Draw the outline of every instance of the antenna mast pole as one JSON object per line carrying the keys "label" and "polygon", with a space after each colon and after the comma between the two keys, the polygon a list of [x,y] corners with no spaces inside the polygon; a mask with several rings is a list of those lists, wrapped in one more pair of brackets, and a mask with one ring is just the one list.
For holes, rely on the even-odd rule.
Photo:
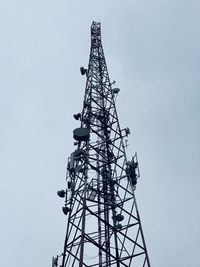
{"label": "antenna mast pole", "polygon": [[[81,67],[81,74],[86,76],[86,86],[82,112],[74,114],[74,118],[80,121],[80,127],[73,130],[73,136],[75,140],[75,148],[68,159],[67,172],[67,189],[56,192],[60,197],[65,198],[65,205],[62,210],[67,219],[67,227],[64,245],[63,254],[52,259],[52,267],[81,267],[85,266],[96,267],[132,267],[150,267],[149,259],[143,233],[139,214],[134,193],[139,175],[138,163],[136,153],[129,162],[126,156],[126,149],[124,144],[124,140],[130,133],[129,128],[121,129],[119,122],[115,105],[116,96],[119,92],[119,88],[113,88],[113,83],[111,83],[109,77],[101,40],[101,28],[100,23],[93,22],[91,26],[91,48],[88,69]],[[58,263],[61,259],[61,265]]]}

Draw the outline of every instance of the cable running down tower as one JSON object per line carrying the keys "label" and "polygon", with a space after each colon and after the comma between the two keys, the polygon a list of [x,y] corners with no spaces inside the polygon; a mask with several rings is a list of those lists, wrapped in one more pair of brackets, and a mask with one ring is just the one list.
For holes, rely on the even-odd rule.
{"label": "cable running down tower", "polygon": [[119,123],[115,105],[116,96],[119,92],[119,88],[112,88],[115,82],[111,83],[109,77],[101,40],[101,28],[100,23],[93,22],[91,26],[91,48],[88,69],[80,68],[81,74],[86,76],[86,86],[82,112],[74,114],[74,118],[80,122],[80,127],[73,130],[73,135],[75,148],[68,159],[67,170],[67,188],[57,192],[58,196],[65,199],[65,204],[62,209],[67,219],[67,226],[65,239],[63,253],[52,259],[52,267],[124,267],[150,267],[150,264],[134,193],[139,175],[137,155],[134,155],[130,161],[127,160],[126,153],[125,139],[130,133],[129,128],[121,129]]}

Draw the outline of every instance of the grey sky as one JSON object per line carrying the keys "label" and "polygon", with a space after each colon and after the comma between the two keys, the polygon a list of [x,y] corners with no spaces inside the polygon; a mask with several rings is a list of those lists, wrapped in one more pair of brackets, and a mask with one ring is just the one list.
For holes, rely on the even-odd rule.
{"label": "grey sky", "polygon": [[33,1],[19,0],[0,0],[0,114],[1,132],[0,136],[1,178],[0,204],[1,208],[0,237],[1,265],[7,267],[15,266],[30,267],[51,266],[51,256],[60,252],[63,245],[65,229],[65,218],[61,212],[62,202],[56,195],[56,190],[65,186],[65,171],[67,157],[73,149],[72,131],[78,125],[71,115],[81,110],[85,84],[85,79],[78,73],[81,65],[87,66],[90,46],[90,25],[93,20],[101,21],[103,44],[111,80],[116,80],[121,90],[117,100],[117,105],[121,126],[129,126],[132,133],[129,139],[128,155],[138,152],[141,176],[136,193],[152,267],[196,267],[200,266],[199,250],[200,244],[199,170],[200,102],[199,79],[200,63],[200,20],[199,16],[200,2],[195,0],[185,1],[160,0],[126,1],[107,0],[99,1],[37,0]]}

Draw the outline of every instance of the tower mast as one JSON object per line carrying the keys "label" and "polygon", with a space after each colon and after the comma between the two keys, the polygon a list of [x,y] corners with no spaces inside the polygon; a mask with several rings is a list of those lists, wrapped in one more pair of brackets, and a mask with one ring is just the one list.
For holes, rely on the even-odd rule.
{"label": "tower mast", "polygon": [[130,134],[129,128],[121,129],[119,122],[115,105],[116,96],[119,92],[119,88],[113,88],[113,83],[111,83],[109,77],[101,40],[101,23],[93,22],[91,26],[91,48],[88,69],[81,67],[81,74],[86,76],[86,86],[82,112],[74,114],[74,118],[80,121],[80,127],[73,130],[73,136],[75,140],[75,148],[68,159],[67,172],[67,189],[56,192],[59,196],[65,199],[65,204],[63,208],[63,212],[66,216],[67,224],[63,253],[52,260],[52,266],[71,267],[81,267],[85,266],[96,267],[120,267],[124,266],[128,267],[132,266],[137,267],[150,267],[150,264],[146,247],[139,214],[134,193],[139,175],[138,163],[136,153],[129,162],[126,156],[126,148],[123,140]]}

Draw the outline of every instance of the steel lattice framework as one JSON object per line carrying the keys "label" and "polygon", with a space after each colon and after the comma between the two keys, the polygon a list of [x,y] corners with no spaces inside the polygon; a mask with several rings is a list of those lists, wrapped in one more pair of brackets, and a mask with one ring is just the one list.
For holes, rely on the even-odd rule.
{"label": "steel lattice framework", "polygon": [[110,81],[101,41],[101,30],[100,23],[93,22],[91,28],[91,48],[88,69],[81,68],[82,75],[86,74],[86,87],[82,112],[74,115],[75,119],[80,120],[80,127],[74,130],[75,145],[75,149],[69,158],[67,170],[67,186],[66,190],[57,191],[59,196],[65,198],[65,206],[62,210],[67,217],[67,227],[63,253],[52,260],[52,266],[71,267],[79,266],[102,267],[108,267],[113,266],[120,267],[124,266],[143,267],[150,267],[150,265],[135,197],[134,192],[139,174],[137,159],[137,155],[133,156],[132,160],[128,161],[126,157],[126,148],[124,142],[125,138],[130,133],[128,128],[122,129],[120,127],[115,105],[115,100],[119,89],[113,87]]}

